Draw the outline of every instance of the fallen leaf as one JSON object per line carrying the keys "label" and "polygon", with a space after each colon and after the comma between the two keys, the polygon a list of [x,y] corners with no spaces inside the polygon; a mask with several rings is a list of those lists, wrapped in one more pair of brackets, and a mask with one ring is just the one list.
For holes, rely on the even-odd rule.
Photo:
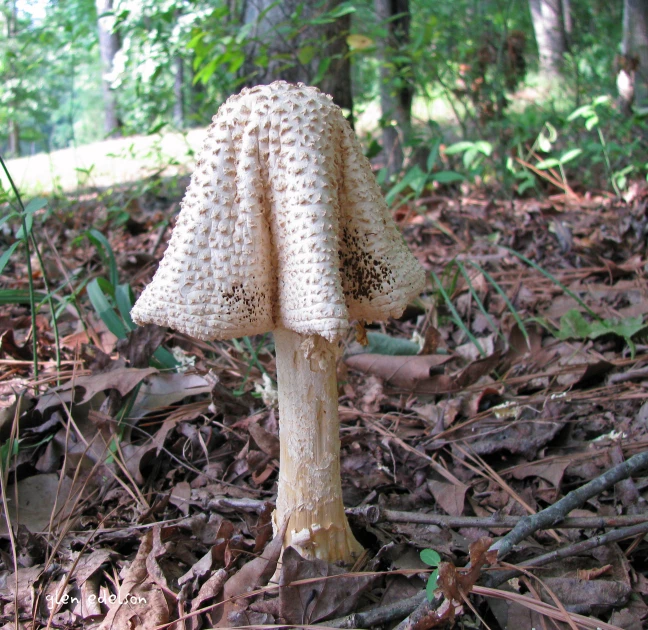
{"label": "fallen leaf", "polygon": [[[191,611],[192,613],[210,603],[217,603],[217,601],[212,602],[222,593],[223,588],[228,576],[226,569],[219,569],[202,585],[197,595],[193,599],[191,605]],[[185,622],[188,630],[198,630],[202,625],[200,619],[196,616],[188,618]]]}
{"label": "fallen leaf", "polygon": [[[71,380],[60,387],[53,389],[41,396],[36,407],[37,411],[43,412],[50,407],[74,401],[78,404],[89,401],[98,393],[111,389],[116,389],[123,397],[147,377],[158,372],[155,368],[140,369],[124,367],[119,367],[108,371],[80,377]],[[84,389],[84,394],[78,398],[74,397],[74,390],[77,386]]]}
{"label": "fallen leaf", "polygon": [[[343,616],[354,610],[360,596],[376,578],[372,575],[363,576],[353,575],[345,575],[345,570],[322,560],[310,560],[303,558],[294,548],[290,547],[284,551],[279,586],[280,611],[283,618],[289,623],[298,625],[313,624],[332,617]],[[308,580],[306,584],[291,585],[292,582]]]}
{"label": "fallen leaf", "polygon": [[264,429],[261,425],[256,422],[251,422],[248,426],[249,432],[259,448],[267,455],[275,459],[279,459],[279,438],[273,434]]}
{"label": "fallen leaf", "polygon": [[173,405],[187,397],[211,393],[212,386],[206,378],[197,374],[180,373],[166,374],[157,373],[146,378],[142,384],[130,415],[137,418],[141,417],[150,412]]}
{"label": "fallen leaf", "polygon": [[595,568],[591,569],[578,569],[577,574],[578,579],[583,580],[592,580],[597,578],[603,575],[611,570],[613,565],[609,564],[602,567]]}
{"label": "fallen leaf", "polygon": [[109,630],[137,628],[143,630],[152,630],[161,625],[168,623],[170,617],[168,604],[162,590],[150,580],[147,569],[147,558],[153,548],[153,535],[149,530],[142,540],[136,556],[132,563],[124,573],[122,582],[116,597],[98,630]]}
{"label": "fallen leaf", "polygon": [[443,372],[442,365],[452,358],[448,355],[391,356],[387,355],[362,354],[347,357],[344,362],[351,368],[367,374],[372,374],[390,382],[394,386],[409,390],[416,389],[430,378]]}
{"label": "fallen leaf", "polygon": [[229,619],[231,615],[236,615],[245,610],[251,601],[249,598],[237,598],[243,594],[252,591],[268,582],[276,571],[278,561],[281,554],[288,519],[285,524],[268,545],[261,556],[246,564],[225,583],[223,591],[223,599],[226,603],[214,611],[213,615],[212,624],[218,621],[214,627],[231,627]]}
{"label": "fallen leaf", "polygon": [[448,515],[459,516],[463,514],[465,495],[469,487],[463,484],[454,484],[431,480],[427,484],[430,491],[438,504]]}
{"label": "fallen leaf", "polygon": [[[74,508],[74,498],[71,494],[72,482],[69,478],[64,476],[59,486],[59,474],[41,474],[28,477],[18,482],[16,487],[13,483],[7,487],[7,501],[10,520],[13,528],[18,524],[26,526],[31,533],[48,532],[51,515],[56,511],[53,521],[54,527],[71,513]],[[0,523],[0,536],[4,537],[8,536],[7,521],[3,513]],[[18,497],[17,509],[15,501],[16,493]]]}

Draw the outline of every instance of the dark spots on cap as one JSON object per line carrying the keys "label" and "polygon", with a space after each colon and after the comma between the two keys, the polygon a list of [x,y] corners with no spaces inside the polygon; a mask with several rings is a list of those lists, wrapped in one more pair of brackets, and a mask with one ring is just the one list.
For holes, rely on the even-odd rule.
{"label": "dark spots on cap", "polygon": [[226,303],[224,310],[225,314],[230,315],[236,315],[238,319],[252,323],[257,320],[260,315],[262,310],[261,305],[265,299],[265,293],[255,287],[247,288],[240,282],[235,282],[226,290],[221,293],[222,297]]}
{"label": "dark spots on cap", "polygon": [[371,252],[369,235],[360,235],[357,230],[353,230],[347,227],[343,227],[341,240],[343,247],[339,250],[340,266],[340,274],[346,281],[347,297],[356,301],[365,300],[370,300],[387,291],[395,284],[394,272]]}

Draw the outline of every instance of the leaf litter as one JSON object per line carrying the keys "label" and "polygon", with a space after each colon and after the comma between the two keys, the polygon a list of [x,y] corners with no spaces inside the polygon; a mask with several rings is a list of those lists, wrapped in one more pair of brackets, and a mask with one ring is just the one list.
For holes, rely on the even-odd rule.
{"label": "leaf litter", "polygon": [[[60,291],[69,300],[56,319],[62,341],[57,365],[53,325],[46,305],[40,308],[35,332],[25,303],[0,305],[0,418],[3,514],[0,536],[0,618],[7,628],[178,628],[293,626],[433,628],[454,623],[493,628],[642,628],[648,621],[646,550],[648,479],[645,467],[584,501],[549,530],[539,529],[516,544],[504,559],[497,556],[497,544],[522,517],[532,518],[572,491],[648,449],[648,287],[645,280],[648,189],[639,187],[628,202],[607,197],[531,199],[500,202],[481,196],[420,200],[401,226],[409,245],[430,274],[427,290],[399,321],[359,331],[360,345],[351,334],[339,368],[343,490],[352,528],[367,551],[352,568],[303,559],[290,548],[280,557],[280,541],[270,526],[279,464],[278,413],[271,397],[275,374],[271,337],[208,344],[152,327],[114,335],[83,294],[82,282],[110,276],[88,241],[70,238],[85,225],[97,225],[103,202],[91,195],[53,213],[61,219],[42,224],[55,282],[70,279]],[[160,248],[155,226],[169,217],[158,201],[143,197],[135,208],[138,229],[104,223],[101,229],[113,248],[120,280],[137,293],[152,274]],[[428,548],[441,558],[436,593],[425,595],[430,568],[418,556]],[[14,255],[1,280],[9,287],[24,289],[25,265]],[[597,546],[571,554],[569,550],[596,538]],[[39,361],[39,380],[31,379],[32,360]],[[31,335],[37,334],[38,356],[32,357]],[[574,517],[592,526],[571,526]]]}

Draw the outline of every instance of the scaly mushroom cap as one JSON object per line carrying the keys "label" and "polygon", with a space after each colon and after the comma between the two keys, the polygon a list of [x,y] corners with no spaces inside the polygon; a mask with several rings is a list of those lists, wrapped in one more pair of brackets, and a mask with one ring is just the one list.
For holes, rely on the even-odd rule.
{"label": "scaly mushroom cap", "polygon": [[133,320],[140,324],[152,323],[173,328],[199,339],[223,339],[266,332],[281,327],[303,334],[318,334],[332,342],[343,337],[351,320],[382,320],[400,315],[410,299],[423,290],[425,273],[402,240],[355,135],[338,107],[318,89],[279,81],[270,85],[254,87],[226,100],[214,118],[185,196],[168,248],[151,283],[145,289],[132,310]]}

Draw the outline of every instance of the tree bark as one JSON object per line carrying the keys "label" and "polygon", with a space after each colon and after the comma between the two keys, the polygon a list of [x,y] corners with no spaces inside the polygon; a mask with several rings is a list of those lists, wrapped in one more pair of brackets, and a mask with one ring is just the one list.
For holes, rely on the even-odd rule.
{"label": "tree bark", "polygon": [[[20,157],[20,139],[19,124],[15,117],[18,106],[16,93],[14,88],[12,97],[10,101],[13,114],[8,123],[8,156],[13,157]],[[6,11],[7,33],[7,38],[9,41],[17,35],[17,10],[16,1],[11,1],[8,6]],[[17,74],[13,59],[13,57],[9,57],[9,65],[11,77],[15,78]]]}
{"label": "tree bark", "polygon": [[621,109],[627,113],[631,113],[633,105],[641,109],[648,107],[648,0],[624,0],[623,27],[623,36],[621,50],[621,56],[617,78],[617,84]]}
{"label": "tree bark", "polygon": [[[247,3],[244,19],[246,24],[255,23],[253,36],[261,42],[248,51],[248,55],[252,60],[259,53],[262,46],[266,48],[268,63],[266,67],[255,65],[251,62],[245,65],[245,72],[253,78],[247,85],[258,85],[281,79],[294,83],[301,82],[310,85],[314,85],[332,96],[335,103],[341,107],[352,111],[351,72],[346,37],[350,27],[350,15],[343,16],[330,23],[319,25],[307,24],[308,21],[339,5],[342,0],[284,0],[278,3],[273,0],[257,0]],[[290,16],[300,9],[301,13],[296,22]],[[322,64],[329,64],[321,77]],[[286,26],[300,26],[292,30]],[[297,31],[292,37],[290,30]],[[312,51],[312,59],[307,59]],[[319,73],[321,78],[315,81]]]}
{"label": "tree bark", "polygon": [[563,18],[563,9],[562,0],[529,0],[529,3],[539,56],[540,73],[548,80],[554,80],[559,76],[563,65],[563,56],[567,49],[564,23]]}
{"label": "tree bark", "polygon": [[100,54],[102,63],[103,75],[102,86],[104,105],[104,129],[106,136],[119,135],[121,126],[117,111],[117,106],[115,94],[108,79],[108,75],[112,72],[115,56],[120,47],[120,41],[117,33],[113,32],[112,25],[114,19],[110,16],[102,16],[106,13],[113,10],[113,0],[96,0]]}
{"label": "tree bark", "polygon": [[413,88],[402,79],[403,66],[391,60],[399,54],[399,50],[405,47],[409,41],[410,20],[409,0],[373,0],[377,18],[386,32],[386,36],[378,41],[378,49],[381,62],[380,71],[380,98],[382,114],[382,142],[388,176],[391,177],[402,169],[404,157],[403,146],[411,134],[411,107],[413,96]]}
{"label": "tree bark", "polygon": [[308,337],[283,329],[274,330],[277,366],[280,436],[280,464],[277,501],[273,519],[274,531],[279,531],[287,519],[288,523],[283,547],[294,546],[304,557],[349,563],[362,552],[362,547],[355,539],[349,527],[343,506],[340,471],[340,447],[336,364],[337,357],[336,346],[319,336]]}

